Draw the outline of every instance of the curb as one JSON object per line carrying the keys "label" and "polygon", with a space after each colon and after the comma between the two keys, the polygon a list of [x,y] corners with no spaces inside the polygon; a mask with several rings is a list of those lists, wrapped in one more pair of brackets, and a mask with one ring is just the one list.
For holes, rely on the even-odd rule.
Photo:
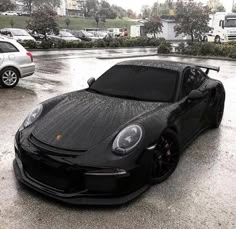
{"label": "curb", "polygon": [[157,54],[157,56],[165,56],[178,57],[191,58],[206,59],[224,60],[232,61],[236,61],[236,59],[228,57],[224,57],[212,56],[196,56],[190,55],[174,54]]}
{"label": "curb", "polygon": [[100,57],[96,57],[96,59],[104,60],[111,59],[120,59],[131,58],[146,57],[157,56],[157,54],[146,54],[142,55],[138,55],[124,56],[113,56],[115,57],[110,56]]}
{"label": "curb", "polygon": [[96,59],[104,60],[113,59],[121,59],[130,58],[147,57],[157,56],[164,57],[176,57],[189,58],[206,59],[220,60],[231,61],[236,61],[236,59],[231,58],[227,57],[208,56],[194,56],[190,55],[172,54],[146,54],[142,55],[138,55],[122,56],[114,56],[96,57]]}
{"label": "curb", "polygon": [[100,50],[115,49],[119,50],[126,49],[138,49],[136,48],[145,49],[149,49],[154,48],[152,49],[157,49],[157,47],[155,46],[144,46],[146,47],[140,46],[136,46],[134,47],[121,47],[123,48],[119,47],[101,47],[95,48],[97,47],[89,48],[65,48],[59,49],[59,48],[43,49],[26,49],[29,51],[34,52],[38,52],[36,51],[40,52],[45,51],[45,52],[58,51],[71,51],[69,50],[73,51],[86,50]]}

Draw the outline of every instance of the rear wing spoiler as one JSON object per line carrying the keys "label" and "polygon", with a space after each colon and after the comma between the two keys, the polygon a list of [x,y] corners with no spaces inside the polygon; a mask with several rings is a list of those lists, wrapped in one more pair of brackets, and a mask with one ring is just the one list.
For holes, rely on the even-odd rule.
{"label": "rear wing spoiler", "polygon": [[197,67],[201,68],[206,69],[206,72],[205,72],[208,76],[209,71],[212,70],[218,72],[220,71],[220,67],[211,66],[207,65],[197,65]]}

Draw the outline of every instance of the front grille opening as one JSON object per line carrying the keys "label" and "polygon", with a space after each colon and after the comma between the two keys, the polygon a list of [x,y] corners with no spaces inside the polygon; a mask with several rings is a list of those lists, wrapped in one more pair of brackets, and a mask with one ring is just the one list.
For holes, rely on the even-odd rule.
{"label": "front grille opening", "polygon": [[72,193],[84,191],[85,189],[84,171],[79,167],[71,167],[67,165],[63,165],[55,162],[51,162],[47,160],[32,158],[28,155],[23,154],[22,159],[23,166],[29,177],[28,178],[39,182],[55,189],[59,190],[63,193]]}

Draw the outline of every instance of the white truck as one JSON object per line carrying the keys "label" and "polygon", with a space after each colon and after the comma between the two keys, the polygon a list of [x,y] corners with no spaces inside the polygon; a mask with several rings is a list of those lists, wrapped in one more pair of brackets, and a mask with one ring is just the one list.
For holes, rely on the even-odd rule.
{"label": "white truck", "polygon": [[211,20],[209,24],[210,27],[212,27],[212,29],[210,33],[208,33],[208,41],[211,42],[219,43],[223,42],[236,41],[236,13],[232,14],[233,13],[220,12],[218,12],[211,16]]}

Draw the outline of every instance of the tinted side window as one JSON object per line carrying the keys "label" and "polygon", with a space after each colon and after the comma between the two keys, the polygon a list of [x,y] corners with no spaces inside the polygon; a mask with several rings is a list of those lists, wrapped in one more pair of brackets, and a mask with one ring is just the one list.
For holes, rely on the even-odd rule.
{"label": "tinted side window", "polygon": [[207,77],[206,77],[205,73],[204,73],[200,70],[198,70],[198,80],[200,85],[198,86],[201,86],[205,81]]}
{"label": "tinted side window", "polygon": [[3,35],[12,37],[12,36],[11,32],[10,32],[6,30],[1,30],[0,33]]}
{"label": "tinted side window", "polygon": [[205,77],[204,73],[197,69],[193,68],[190,68],[185,71],[184,75],[182,91],[182,97],[184,97],[188,95],[191,91],[196,89],[200,87],[206,79],[206,75]]}
{"label": "tinted side window", "polygon": [[13,45],[7,42],[0,42],[0,51],[1,53],[5,53],[18,52],[19,50]]}

